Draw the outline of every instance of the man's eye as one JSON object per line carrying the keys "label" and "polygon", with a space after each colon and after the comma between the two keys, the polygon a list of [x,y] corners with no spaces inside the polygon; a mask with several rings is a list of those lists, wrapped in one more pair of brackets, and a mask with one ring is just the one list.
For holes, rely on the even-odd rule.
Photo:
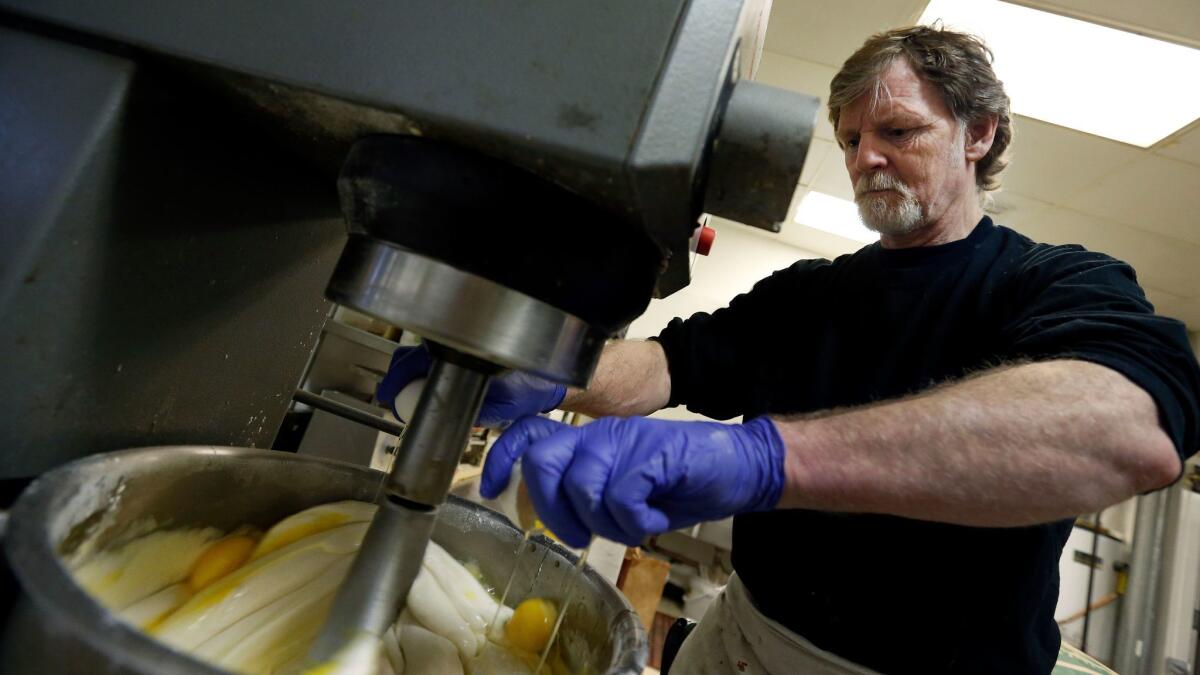
{"label": "man's eye", "polygon": [[856,138],[853,139],[850,139],[845,142],[845,147],[849,149],[856,148],[860,141]]}
{"label": "man's eye", "polygon": [[907,129],[897,128],[893,128],[888,130],[888,135],[893,138],[902,138],[907,135],[908,131]]}

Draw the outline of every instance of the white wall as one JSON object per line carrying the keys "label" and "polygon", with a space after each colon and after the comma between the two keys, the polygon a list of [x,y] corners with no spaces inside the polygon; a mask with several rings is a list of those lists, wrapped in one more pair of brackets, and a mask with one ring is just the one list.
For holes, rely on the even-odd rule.
{"label": "white wall", "polygon": [[[675,317],[688,317],[697,312],[711,312],[724,306],[735,296],[751,289],[755,282],[803,258],[822,257],[817,254],[782,242],[777,235],[713,217],[710,225],[718,232],[709,256],[696,256],[691,268],[692,278],[690,285],[666,298],[653,300],[645,313],[630,325],[626,338],[641,339],[656,335]],[[707,419],[681,407],[655,412],[652,417],[683,420]]]}
{"label": "white wall", "polygon": [[640,339],[655,335],[674,317],[687,317],[698,311],[712,311],[726,305],[735,295],[749,290],[756,281],[803,258],[822,257],[817,254],[782,242],[777,235],[713,217],[710,225],[718,232],[710,256],[696,256],[691,268],[692,280],[690,285],[666,298],[653,300],[645,313],[631,324],[627,338]]}

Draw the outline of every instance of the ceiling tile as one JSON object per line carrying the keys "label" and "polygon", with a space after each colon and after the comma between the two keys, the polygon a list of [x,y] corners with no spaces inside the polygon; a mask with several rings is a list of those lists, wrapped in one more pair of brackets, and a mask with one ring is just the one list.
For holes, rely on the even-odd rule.
{"label": "ceiling tile", "polygon": [[1153,148],[1153,153],[1197,165],[1200,165],[1200,119],[1186,130],[1161,142]]}
{"label": "ceiling tile", "polygon": [[1141,284],[1154,287],[1185,299],[1200,298],[1200,246],[1129,227],[1123,224],[1059,207],[1048,206],[1030,212],[1010,226],[1034,240],[1054,244],[1074,243],[1125,261],[1134,267]]}
{"label": "ceiling tile", "polygon": [[766,42],[766,49],[837,68],[873,33],[899,26],[912,24],[928,2],[920,0],[775,0],[769,20]]}
{"label": "ceiling tile", "polygon": [[1147,297],[1154,306],[1157,314],[1177,319],[1184,322],[1191,333],[1200,330],[1200,300],[1180,298],[1179,296],[1153,288],[1146,288]]}
{"label": "ceiling tile", "polygon": [[835,235],[794,223],[788,223],[780,235],[782,240],[792,246],[814,252],[820,256],[828,259],[832,259],[838,256],[856,251],[864,247],[864,243]]}
{"label": "ceiling tile", "polygon": [[1047,202],[1059,203],[1077,193],[1086,186],[1139,158],[1143,153],[1134,147],[1030,118],[1017,116],[1014,126],[1014,138],[1010,152],[1010,164],[1001,176],[1005,189]]}
{"label": "ceiling tile", "polygon": [[828,119],[828,110],[825,104],[828,97],[830,81],[837,71],[833,68],[774,52],[765,51],[755,80],[762,83],[815,96],[822,100],[817,116],[816,137],[831,142],[835,140],[832,126]]}
{"label": "ceiling tile", "polygon": [[810,185],[813,190],[844,199],[853,201],[854,193],[852,185],[840,151],[831,151],[826,157],[822,165],[818,170]]}
{"label": "ceiling tile", "polygon": [[[808,191],[810,185],[815,179],[822,166],[831,155],[831,150],[837,147],[832,142],[814,139],[810,145],[809,152],[805,162],[799,182],[793,195],[783,227],[786,230],[792,222],[801,199]],[[831,156],[838,157],[836,153]]]}
{"label": "ceiling tile", "polygon": [[808,187],[802,186],[795,193],[789,212],[788,220],[783,225],[779,234],[770,236],[776,237],[783,243],[812,252],[822,257],[832,258],[842,254],[854,251],[862,247],[862,243],[799,224],[793,220],[798,204],[809,191]]}
{"label": "ceiling tile", "polygon": [[1047,203],[1037,200],[1004,189],[992,194],[992,204],[985,209],[986,213],[991,216],[995,223],[1019,230],[1021,225],[1049,206]]}
{"label": "ceiling tile", "polygon": [[1131,2],[1127,0],[1008,0],[1016,3],[1099,23],[1117,28],[1200,47],[1200,5],[1194,0],[1155,0],[1151,2]]}
{"label": "ceiling tile", "polygon": [[[829,141],[818,139],[812,139],[799,181],[801,185],[810,185],[813,181],[818,171],[829,156],[830,152],[837,146]],[[836,153],[834,157],[840,157]]]}
{"label": "ceiling tile", "polygon": [[1197,222],[1197,216],[1200,212],[1200,167],[1144,152],[1142,157],[1091,185],[1074,196],[1058,203],[1076,210],[1124,223],[1137,228],[1200,244],[1200,226]]}

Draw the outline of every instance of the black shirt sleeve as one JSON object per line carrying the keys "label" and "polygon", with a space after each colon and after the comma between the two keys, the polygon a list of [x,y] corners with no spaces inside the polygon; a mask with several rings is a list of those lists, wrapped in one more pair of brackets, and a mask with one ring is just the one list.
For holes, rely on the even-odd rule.
{"label": "black shirt sleeve", "polygon": [[744,414],[756,392],[761,369],[770,360],[763,358],[770,336],[781,331],[779,321],[792,308],[803,305],[805,296],[812,294],[816,275],[830,263],[826,260],[802,260],[757,282],[751,291],[737,296],[727,306],[712,313],[696,313],[686,320],[674,318],[655,339],[662,345],[666,355],[671,382],[671,394],[668,406],[686,405],[688,410],[717,419],[727,419]]}
{"label": "black shirt sleeve", "polygon": [[1200,372],[1183,323],[1154,314],[1129,264],[1076,246],[1035,245],[1027,254],[1014,281],[1013,310],[1002,330],[1013,358],[1051,359],[1072,358],[1097,363],[1116,370],[1147,391],[1157,403],[1161,425],[1184,460],[1196,452],[1198,445],[1198,420],[1200,416]]}

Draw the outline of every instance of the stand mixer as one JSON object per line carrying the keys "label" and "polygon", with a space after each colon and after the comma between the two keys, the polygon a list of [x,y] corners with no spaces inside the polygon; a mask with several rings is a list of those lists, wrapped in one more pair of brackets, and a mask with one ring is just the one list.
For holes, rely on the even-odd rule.
{"label": "stand mixer", "polygon": [[[317,661],[328,659],[355,634],[379,634],[401,611],[490,378],[511,368],[575,387],[586,387],[605,342],[645,310],[650,298],[665,296],[689,283],[688,246],[702,212],[777,231],[786,216],[815,125],[817,99],[749,81],[760,50],[770,3],[759,0],[623,0],[607,3],[370,2],[353,8],[317,1],[174,3],[148,10],[135,0],[115,0],[101,7],[61,0],[0,0],[0,31],[21,35],[24,58],[37,60],[73,40],[138,64],[145,60],[220,93],[317,166],[339,166],[338,198],[350,234],[325,292],[328,299],[424,337],[433,357],[432,369],[381,496],[380,509],[311,655]],[[4,475],[30,475],[74,457],[28,453],[0,462]],[[0,293],[0,312],[40,299]],[[13,405],[14,454],[21,449],[20,405]],[[286,397],[262,417],[269,425],[281,417]]]}
{"label": "stand mixer", "polygon": [[[339,192],[351,235],[326,291],[330,300],[418,334],[427,339],[433,365],[380,500],[380,508],[310,656],[314,664],[327,661],[360,632],[379,636],[394,620],[417,573],[441,503],[446,496],[490,377],[504,369],[520,369],[563,384],[585,388],[606,340],[644,311],[660,273],[669,262],[637,223],[515,167],[434,142],[402,136],[379,136],[362,139],[353,147],[339,180]],[[793,112],[777,105],[790,97],[743,82],[752,93],[730,97],[753,108],[753,114],[743,112],[765,136],[782,128],[781,143],[807,145],[805,131],[786,118]],[[746,134],[735,106],[714,143]],[[728,150],[720,156],[748,173],[756,173],[751,155]]]}

